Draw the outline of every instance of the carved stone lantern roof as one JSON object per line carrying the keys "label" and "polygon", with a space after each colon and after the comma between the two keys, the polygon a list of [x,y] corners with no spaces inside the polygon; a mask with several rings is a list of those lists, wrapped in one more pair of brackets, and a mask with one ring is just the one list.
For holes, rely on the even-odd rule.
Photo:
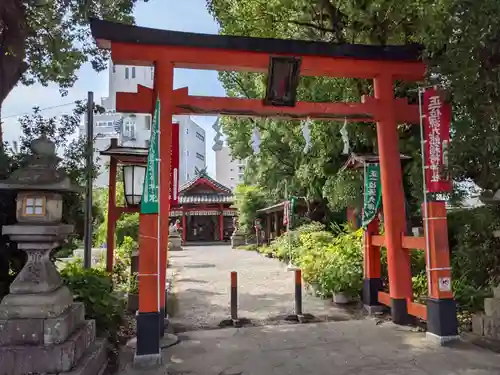
{"label": "carved stone lantern roof", "polygon": [[63,169],[56,167],[61,159],[56,154],[55,144],[43,134],[40,138],[33,140],[30,146],[32,153],[29,157],[27,165],[13,172],[6,180],[0,181],[0,190],[22,190],[58,192],[79,192],[83,190],[80,187],[73,185]]}

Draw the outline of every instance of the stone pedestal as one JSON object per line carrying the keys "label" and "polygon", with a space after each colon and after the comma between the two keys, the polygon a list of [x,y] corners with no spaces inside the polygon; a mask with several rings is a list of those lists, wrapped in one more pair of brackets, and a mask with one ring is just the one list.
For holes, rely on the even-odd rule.
{"label": "stone pedestal", "polygon": [[49,225],[32,225],[20,224],[3,227],[3,234],[9,235],[28,256],[27,262],[10,287],[10,294],[5,297],[0,304],[0,375],[57,374],[68,372],[89,375],[97,374],[106,362],[106,341],[96,340],[95,321],[85,321],[83,304],[73,302],[72,294],[63,283],[57,270],[50,259],[50,252],[74,230],[72,226],[63,224]]}
{"label": "stone pedestal", "polygon": [[182,249],[182,240],[179,234],[177,233],[173,233],[169,234],[169,241],[171,244],[170,248],[168,248],[172,251],[181,251]]}
{"label": "stone pedestal", "polygon": [[235,231],[231,237],[231,246],[233,249],[239,246],[247,245],[246,244],[246,238],[245,234],[239,231]]}
{"label": "stone pedestal", "polygon": [[494,289],[494,294],[493,298],[486,298],[484,301],[484,313],[480,314],[474,315],[472,319],[472,325],[473,333],[480,336],[486,337],[487,339],[500,340],[500,286]]}

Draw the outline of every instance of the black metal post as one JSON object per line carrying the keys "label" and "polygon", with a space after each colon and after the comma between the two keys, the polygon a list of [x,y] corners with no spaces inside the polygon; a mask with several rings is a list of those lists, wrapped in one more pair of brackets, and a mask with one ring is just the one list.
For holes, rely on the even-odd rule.
{"label": "black metal post", "polygon": [[92,244],[92,185],[93,181],[92,177],[93,165],[93,117],[94,103],[93,92],[88,92],[86,123],[87,132],[86,137],[87,142],[86,147],[87,158],[86,163],[86,176],[87,178],[85,202],[85,211],[84,234],[84,268],[91,268]]}

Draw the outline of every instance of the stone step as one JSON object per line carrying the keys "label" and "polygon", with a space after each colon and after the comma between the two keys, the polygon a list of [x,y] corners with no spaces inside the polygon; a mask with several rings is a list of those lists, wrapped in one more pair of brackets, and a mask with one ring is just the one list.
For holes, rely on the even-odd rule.
{"label": "stone step", "polygon": [[96,339],[92,345],[88,348],[80,360],[74,368],[67,372],[63,374],[58,373],[46,374],[49,375],[99,375],[103,374],[106,368],[107,364],[107,341],[103,339]]}
{"label": "stone step", "polygon": [[13,345],[46,345],[62,343],[72,334],[77,327],[82,325],[84,321],[84,314],[85,312],[83,303],[75,302],[64,312],[60,316],[53,318],[40,319],[32,318],[28,319],[14,318],[6,320],[0,320],[0,346]]}
{"label": "stone step", "polygon": [[485,315],[492,317],[496,317],[500,318],[500,299],[496,298],[485,298],[484,301],[484,309]]}
{"label": "stone step", "polygon": [[0,375],[24,375],[32,373],[37,374],[66,372],[72,369],[85,352],[95,341],[95,321],[89,320],[81,326],[63,343],[52,345],[32,345],[0,346]]}
{"label": "stone step", "polygon": [[493,292],[494,296],[492,297],[499,299],[500,299],[500,286],[495,287],[497,288],[493,288]]}
{"label": "stone step", "polygon": [[500,318],[495,317],[487,316],[483,314],[477,314],[472,317],[472,323],[473,333],[477,335],[485,337],[489,339],[500,340]]}

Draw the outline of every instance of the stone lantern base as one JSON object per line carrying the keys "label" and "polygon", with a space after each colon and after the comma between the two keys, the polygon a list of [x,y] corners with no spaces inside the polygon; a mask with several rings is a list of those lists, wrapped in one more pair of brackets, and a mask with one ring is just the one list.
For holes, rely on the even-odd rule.
{"label": "stone lantern base", "polygon": [[182,240],[179,234],[177,233],[170,233],[169,236],[169,241],[171,244],[171,248],[170,246],[169,250],[174,251],[178,251],[182,250]]}
{"label": "stone lantern base", "polygon": [[246,244],[246,235],[243,233],[239,231],[235,231],[231,237],[231,246],[233,249],[239,246],[247,245]]}
{"label": "stone lantern base", "polygon": [[58,374],[68,372],[81,375],[97,375],[106,364],[107,352],[106,340],[96,340],[95,321],[84,319],[84,307],[82,303],[74,303],[60,315],[48,318],[12,318],[5,320],[0,320],[0,374],[5,375],[48,374]]}
{"label": "stone lantern base", "polygon": [[484,313],[477,314],[472,317],[472,329],[474,334],[489,339],[496,340],[500,340],[500,286],[493,289],[494,295],[492,298],[485,298],[484,303]]}
{"label": "stone lantern base", "polygon": [[66,373],[86,375],[97,375],[106,363],[107,351],[106,340],[96,340],[95,320],[85,320],[84,304],[73,301],[73,296],[67,287],[63,284],[59,274],[50,259],[50,253],[60,240],[73,230],[72,226],[62,224],[53,226],[33,225],[16,225],[3,227],[3,233],[18,243],[18,248],[26,252],[28,256],[26,264],[11,285],[9,294],[0,302],[0,375],[55,374],[62,374]]}

